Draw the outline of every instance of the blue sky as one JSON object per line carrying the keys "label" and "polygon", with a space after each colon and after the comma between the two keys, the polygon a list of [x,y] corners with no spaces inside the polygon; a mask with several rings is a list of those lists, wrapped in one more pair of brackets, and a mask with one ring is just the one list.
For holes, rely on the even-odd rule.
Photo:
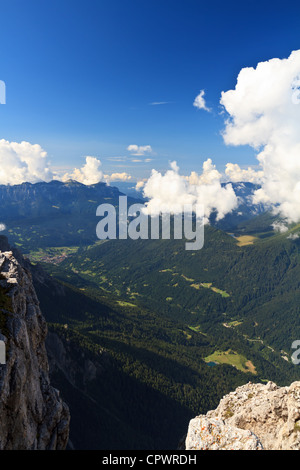
{"label": "blue sky", "polygon": [[[5,81],[7,89],[7,104],[0,107],[0,138],[18,142],[23,140],[39,144],[47,151],[53,166],[66,167],[80,166],[84,163],[83,156],[90,155],[100,158],[105,172],[127,172],[138,178],[148,176],[151,168],[166,169],[170,160],[176,160],[183,172],[200,171],[202,162],[210,157],[221,170],[227,161],[244,165],[256,165],[254,149],[225,146],[220,133],[224,126],[224,120],[219,103],[221,92],[235,87],[237,75],[241,69],[275,57],[281,58],[288,57],[291,51],[300,48],[300,3],[295,1],[261,1],[139,0],[53,0],[49,2],[38,0],[9,0],[1,3],[0,56],[0,79]],[[127,147],[131,144],[152,146],[151,162],[132,162]],[[207,106],[212,109],[211,113],[193,107],[193,100],[204,88]],[[126,161],[120,161],[119,157],[127,157]],[[155,101],[166,104],[152,105]]]}

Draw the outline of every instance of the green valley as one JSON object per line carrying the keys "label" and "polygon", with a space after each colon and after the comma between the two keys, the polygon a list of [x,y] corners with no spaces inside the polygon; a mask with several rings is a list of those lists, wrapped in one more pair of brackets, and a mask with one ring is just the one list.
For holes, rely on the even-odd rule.
{"label": "green valley", "polygon": [[[69,400],[74,420],[72,439],[76,443],[82,439],[77,421],[81,418],[75,407],[83,393],[100,406],[99,411],[88,414],[87,419],[101,436],[102,442],[93,437],[94,447],[109,446],[102,433],[110,435],[116,419],[120,421],[115,441],[122,448],[175,448],[190,417],[213,408],[223,394],[248,380],[264,382],[270,380],[283,385],[300,378],[299,368],[291,363],[291,344],[300,334],[298,298],[299,297],[300,259],[298,242],[281,236],[259,239],[255,244],[239,246],[234,238],[208,225],[205,230],[205,246],[198,252],[184,251],[184,241],[164,240],[151,241],[113,240],[79,249],[70,254],[59,263],[41,263],[52,277],[41,283],[37,275],[35,283],[41,306],[52,331],[79,351],[87,351],[92,362],[96,362],[99,348],[107,353],[110,359],[110,366],[105,368],[102,376],[88,384],[80,392],[72,386],[60,372],[53,375],[55,382]],[[162,410],[168,408],[176,423],[174,434],[165,432]],[[136,394],[140,390],[145,400],[142,405]],[[53,291],[60,292],[60,285],[64,294],[54,296]],[[127,429],[126,440],[122,431],[123,427]],[[112,422],[108,417],[115,416]],[[41,269],[37,266],[32,271]]]}
{"label": "green valley", "polygon": [[[72,410],[71,440],[76,448],[175,448],[183,435],[190,417],[214,408],[223,395],[242,383],[273,381],[282,386],[300,378],[299,368],[291,362],[291,343],[300,337],[300,244],[297,225],[291,225],[285,233],[275,233],[271,225],[275,219],[267,213],[244,221],[227,232],[212,225],[206,225],[204,247],[198,251],[185,251],[185,240],[97,240],[93,231],[96,225],[94,195],[105,201],[108,194],[102,184],[90,187],[86,195],[83,187],[70,182],[66,185],[54,183],[63,196],[52,199],[46,209],[51,217],[41,214],[31,193],[33,187],[21,186],[30,205],[18,208],[25,214],[30,209],[30,216],[8,220],[8,230],[12,238],[32,262],[31,269],[41,306],[49,326],[49,355],[53,355],[51,377]],[[76,205],[68,195],[66,212],[56,209],[67,192],[76,193]],[[174,424],[171,432],[166,430],[166,409],[168,416],[172,415]],[[119,193],[113,188],[108,190],[115,202]],[[86,425],[84,433],[81,424],[83,414]]]}

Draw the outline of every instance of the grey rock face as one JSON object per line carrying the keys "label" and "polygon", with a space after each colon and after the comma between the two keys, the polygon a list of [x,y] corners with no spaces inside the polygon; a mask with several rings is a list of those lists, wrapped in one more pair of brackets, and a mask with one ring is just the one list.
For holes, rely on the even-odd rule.
{"label": "grey rock face", "polygon": [[83,349],[74,357],[74,350],[75,346],[62,337],[53,332],[49,331],[46,342],[46,346],[49,362],[50,372],[60,371],[70,384],[83,392],[88,394],[86,387],[87,384],[92,381],[101,376],[104,371],[110,366],[110,360],[108,355],[103,350],[99,349],[99,353],[98,360],[93,362],[88,358],[86,357]]}
{"label": "grey rock face", "polygon": [[249,383],[238,388],[223,398],[216,409],[198,417],[190,421],[186,443],[186,450],[232,450],[300,450],[300,382],[294,382],[288,387],[279,387],[270,381],[266,385]]}
{"label": "grey rock face", "polygon": [[[41,313],[29,271],[23,266],[22,257],[10,251],[1,251],[0,256],[0,340],[4,341],[6,346],[6,365],[0,365],[0,450],[12,450],[31,449],[44,450],[65,449],[68,441],[70,417],[68,407],[61,399],[58,391],[50,386],[48,361],[45,346],[45,340],[47,332],[46,323]],[[2,249],[7,247],[3,240],[1,240]]]}
{"label": "grey rock face", "polygon": [[200,416],[190,421],[186,446],[188,450],[262,450],[262,445],[258,438],[250,430],[243,430],[229,425],[221,419],[208,418],[205,416]]}

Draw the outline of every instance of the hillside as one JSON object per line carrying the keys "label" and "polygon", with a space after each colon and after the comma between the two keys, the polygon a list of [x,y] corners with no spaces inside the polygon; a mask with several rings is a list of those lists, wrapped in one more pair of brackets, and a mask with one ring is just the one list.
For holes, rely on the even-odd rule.
{"label": "hillside", "polygon": [[[175,449],[194,413],[205,412],[215,406],[224,393],[248,380],[249,375],[229,365],[225,366],[224,373],[221,378],[218,369],[206,364],[204,359],[214,348],[214,339],[192,330],[182,322],[162,318],[159,312],[154,312],[149,304],[148,308],[142,308],[131,303],[120,301],[118,297],[87,288],[83,291],[66,284],[62,284],[48,277],[38,266],[31,267],[42,310],[47,318],[50,333],[47,344],[51,368],[51,380],[61,391],[70,408],[72,416],[70,438],[74,448],[91,449]],[[172,416],[172,429],[169,424],[168,416]],[[250,374],[254,381],[260,379],[254,375]],[[83,419],[86,425],[82,426]]]}
{"label": "hillside", "polygon": [[[256,237],[253,244],[242,244],[232,236],[212,227],[206,227],[204,248],[197,253],[184,251],[184,241],[125,241],[113,240],[82,249],[56,264],[43,263],[44,268],[58,280],[35,281],[42,308],[53,332],[63,341],[91,354],[93,364],[100,360],[94,348],[104,348],[112,365],[106,369],[107,387],[103,388],[103,374],[93,386],[88,385],[88,395],[102,405],[97,412],[85,415],[98,436],[110,435],[114,420],[105,420],[103,416],[118,416],[127,432],[128,440],[124,440],[123,431],[115,437],[121,448],[129,448],[133,441],[135,448],[173,448],[184,433],[184,425],[193,415],[206,412],[214,407],[225,393],[244,383],[273,381],[283,386],[299,379],[299,368],[291,363],[291,342],[299,337],[298,279],[299,261],[299,242],[288,238],[289,234],[274,234],[267,239]],[[76,411],[75,402],[86,403],[86,387],[80,400],[66,378],[56,372],[53,376]],[[171,433],[165,433],[163,409],[170,409],[176,425]],[[72,441],[78,446],[80,428],[75,417],[71,429]],[[103,441],[88,437],[95,447],[103,445]],[[143,406],[137,398],[140,392],[145,397]],[[40,267],[31,268],[38,273]],[[126,413],[122,406],[126,401]],[[296,227],[290,229],[294,234]],[[111,385],[116,393],[112,394]]]}
{"label": "hillside", "polygon": [[299,290],[300,248],[299,239],[289,239],[289,233],[276,235],[268,239],[256,239],[255,243],[241,246],[232,236],[211,227],[206,227],[204,249],[193,252],[186,252],[182,241],[167,240],[161,241],[127,241],[112,240],[84,250],[69,257],[53,270],[60,276],[83,288],[87,285],[119,295],[130,302],[145,305],[149,303],[163,315],[182,320],[193,326],[201,326],[200,330],[206,332],[216,328],[224,330],[223,323],[240,322],[233,329],[253,339],[257,338],[266,339],[268,345],[281,349],[290,349],[291,342],[299,336]]}

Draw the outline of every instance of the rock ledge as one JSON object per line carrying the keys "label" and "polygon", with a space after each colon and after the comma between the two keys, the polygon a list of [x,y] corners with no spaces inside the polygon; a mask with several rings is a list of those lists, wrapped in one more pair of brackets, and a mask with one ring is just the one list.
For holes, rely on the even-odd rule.
{"label": "rock ledge", "polygon": [[210,411],[205,415],[200,415],[190,421],[185,446],[187,450],[300,450],[300,382],[294,382],[288,387],[279,387],[271,382],[265,384],[254,384],[250,382],[223,397],[215,411]]}

